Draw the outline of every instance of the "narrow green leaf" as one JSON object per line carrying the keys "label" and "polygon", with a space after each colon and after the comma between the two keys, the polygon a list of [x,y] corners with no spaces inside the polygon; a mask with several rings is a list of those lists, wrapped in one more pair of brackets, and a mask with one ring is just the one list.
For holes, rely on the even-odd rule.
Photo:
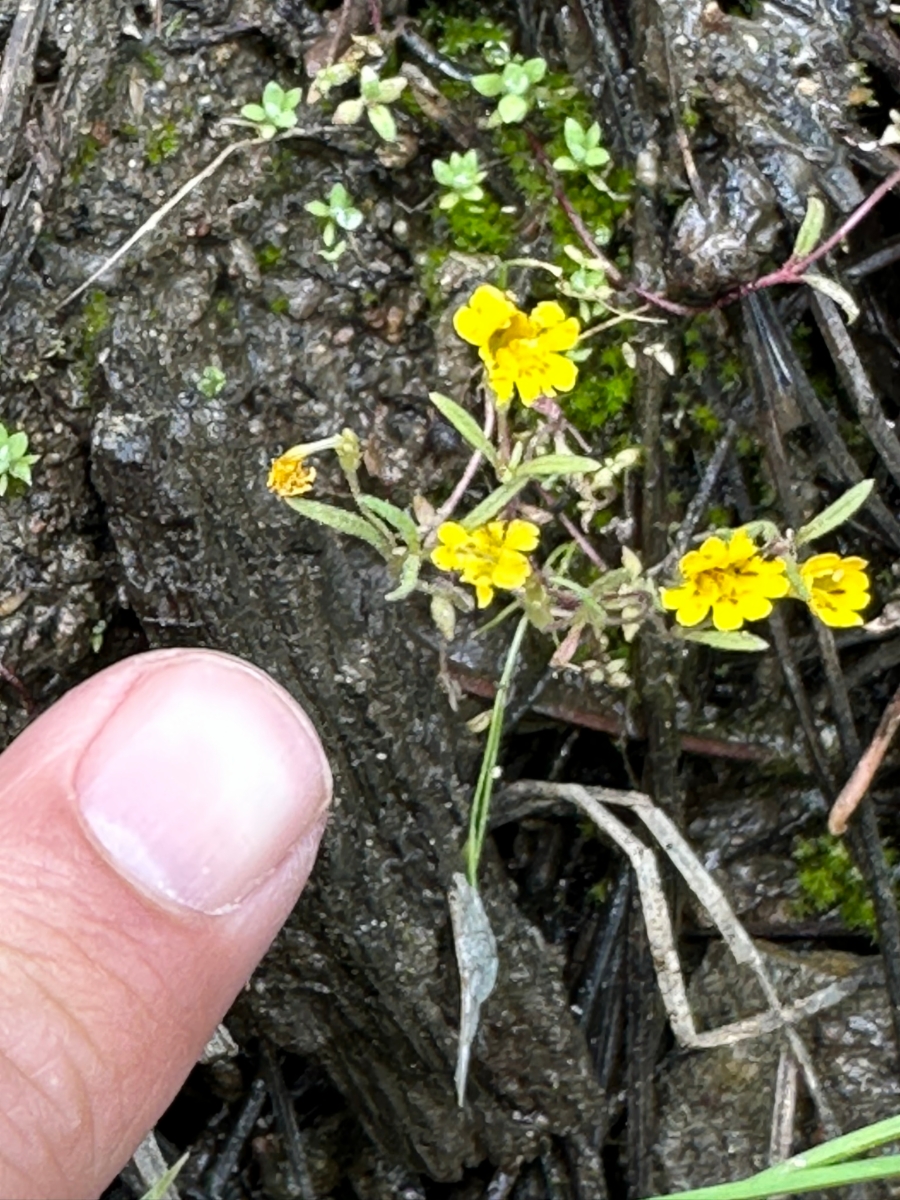
{"label": "narrow green leaf", "polygon": [[460,523],[468,530],[474,529],[496,517],[515,497],[526,485],[528,480],[524,478],[516,478],[504,484],[493,492],[465,517]]}
{"label": "narrow green leaf", "polygon": [[798,232],[792,252],[792,259],[803,259],[814,250],[820,239],[824,225],[825,215],[825,207],[823,201],[817,196],[811,194],[808,198],[805,216]]}
{"label": "narrow green leaf", "polygon": [[390,556],[392,548],[385,537],[381,534],[364,518],[341,508],[316,501],[297,497],[287,499],[286,503],[304,516],[339,532],[354,536],[368,543],[386,558]]}
{"label": "narrow green leaf", "polygon": [[786,1164],[745,1180],[672,1194],[668,1197],[656,1196],[649,1200],[762,1200],[781,1195],[794,1195],[819,1189],[850,1185],[873,1180],[900,1177],[900,1156],[891,1156],[810,1169],[788,1170]]}
{"label": "narrow green leaf", "polygon": [[602,465],[599,461],[588,457],[575,455],[549,454],[518,466],[514,473],[514,478],[520,479],[542,478],[555,475],[592,473],[600,469]]}
{"label": "narrow green leaf", "polygon": [[142,1197],[141,1200],[162,1200],[169,1189],[190,1157],[189,1152],[185,1152]]}
{"label": "narrow green leaf", "polygon": [[432,403],[473,449],[479,451],[488,462],[496,468],[498,461],[497,453],[493,446],[487,439],[477,422],[468,411],[451,399],[437,392],[432,392],[428,394]]}
{"label": "narrow green leaf", "polygon": [[268,117],[265,111],[259,104],[251,103],[243,106],[240,111],[242,116],[246,119],[257,123],[265,121]]}
{"label": "narrow green leaf", "polygon": [[806,1151],[774,1169],[783,1170],[790,1163],[801,1160],[805,1168],[834,1164],[860,1155],[885,1144],[900,1139],[900,1114],[871,1124]]}
{"label": "narrow green leaf", "polygon": [[837,500],[801,528],[796,535],[796,544],[801,545],[816,540],[843,524],[863,506],[874,488],[874,479],[866,479],[858,483],[847,491]]}
{"label": "narrow green leaf", "polygon": [[806,272],[802,276],[803,280],[810,286],[825,295],[844,310],[849,325],[856,321],[860,311],[858,306],[848,291],[840,284],[828,277],[810,272]]}
{"label": "narrow green leaf", "polygon": [[759,652],[769,649],[768,644],[764,639],[745,631],[720,631],[711,629],[679,631],[679,636],[684,640],[709,646],[716,649],[731,651],[750,652]]}
{"label": "narrow green leaf", "polygon": [[414,553],[409,553],[404,560],[401,568],[399,585],[384,596],[385,600],[392,602],[406,599],[415,589],[418,582],[421,564],[421,556]]}
{"label": "narrow green leaf", "polygon": [[419,533],[417,525],[408,513],[387,501],[370,495],[360,495],[358,499],[360,506],[376,514],[400,533],[411,549],[418,547],[419,543]]}

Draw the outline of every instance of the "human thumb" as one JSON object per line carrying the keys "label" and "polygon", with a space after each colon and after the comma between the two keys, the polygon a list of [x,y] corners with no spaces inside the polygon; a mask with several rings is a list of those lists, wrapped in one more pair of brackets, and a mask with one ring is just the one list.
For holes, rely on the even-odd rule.
{"label": "human thumb", "polygon": [[261,672],[229,656],[198,650],[157,651],[126,660],[76,688],[30,726],[0,757],[0,1194],[18,1200],[96,1197],[118,1172],[173,1097],[217,1025],[291,910],[310,872],[324,827],[332,777],[311,722],[286,692]]}

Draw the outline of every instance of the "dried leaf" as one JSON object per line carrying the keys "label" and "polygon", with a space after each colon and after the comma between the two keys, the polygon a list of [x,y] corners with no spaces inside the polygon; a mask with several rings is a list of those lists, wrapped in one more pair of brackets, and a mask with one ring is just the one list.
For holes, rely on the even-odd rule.
{"label": "dried leaf", "polygon": [[477,1032],[481,1007],[492,991],[496,981],[498,969],[497,944],[479,893],[461,873],[455,873],[448,897],[460,978],[461,1003],[458,1054],[455,1078],[458,1104],[463,1107],[472,1045]]}
{"label": "dried leaf", "polygon": [[805,282],[816,290],[827,296],[843,309],[849,324],[853,323],[859,315],[859,307],[848,291],[841,285],[834,280],[822,275],[807,272],[802,277]]}

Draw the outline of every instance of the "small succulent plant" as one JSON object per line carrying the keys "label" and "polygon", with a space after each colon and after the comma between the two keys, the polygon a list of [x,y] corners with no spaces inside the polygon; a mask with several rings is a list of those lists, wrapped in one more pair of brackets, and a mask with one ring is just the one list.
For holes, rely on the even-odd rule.
{"label": "small succulent plant", "polygon": [[302,99],[302,91],[299,87],[286,90],[275,81],[269,81],[264,90],[261,104],[247,104],[241,108],[241,117],[257,126],[260,137],[271,139],[280,131],[292,128],[297,124],[296,110]]}
{"label": "small succulent plant", "polygon": [[463,154],[453,151],[448,160],[435,159],[432,164],[433,173],[438,183],[447,190],[440,198],[438,203],[440,208],[447,210],[454,208],[460,201],[476,202],[484,199],[484,192],[480,184],[488,172],[479,169],[478,155],[474,148]]}
{"label": "small succulent plant", "polygon": [[343,184],[337,182],[330,190],[327,201],[316,200],[306,203],[305,208],[313,215],[323,221],[322,239],[325,249],[318,252],[326,261],[333,262],[340,258],[347,246],[346,240],[336,241],[337,228],[351,233],[363,223],[363,213],[355,207],[352,199]]}
{"label": "small succulent plant", "polygon": [[336,109],[332,120],[338,125],[355,125],[365,114],[373,128],[383,141],[392,142],[397,141],[397,125],[389,106],[397,100],[407,85],[407,79],[401,75],[381,80],[377,71],[371,65],[363,65],[359,73],[360,96],[356,98],[344,101]]}

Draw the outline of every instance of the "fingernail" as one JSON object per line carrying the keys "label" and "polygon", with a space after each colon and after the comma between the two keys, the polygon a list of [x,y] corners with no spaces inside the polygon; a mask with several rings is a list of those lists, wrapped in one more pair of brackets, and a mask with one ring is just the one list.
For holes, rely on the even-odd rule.
{"label": "fingernail", "polygon": [[331,793],[331,776],[321,744],[308,718],[290,696],[263,673],[229,656],[199,651],[156,666],[135,684],[85,752],[75,775],[75,790],[82,818],[94,840],[116,870],[150,894],[209,915],[231,910],[282,864],[301,840],[320,824]]}

